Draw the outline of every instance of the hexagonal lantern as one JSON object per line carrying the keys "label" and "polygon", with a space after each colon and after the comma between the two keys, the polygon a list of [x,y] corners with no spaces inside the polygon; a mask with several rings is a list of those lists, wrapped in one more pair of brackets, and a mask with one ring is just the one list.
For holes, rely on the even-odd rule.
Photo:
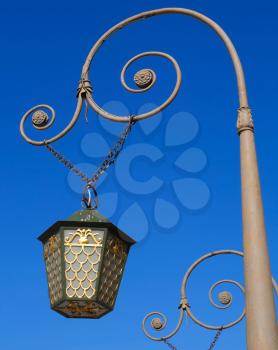
{"label": "hexagonal lantern", "polygon": [[136,242],[128,236],[95,210],[84,210],[74,213],[67,221],[58,221],[38,238],[43,244],[44,253],[48,282],[48,286],[51,308],[64,316],[72,318],[99,318],[113,310],[114,306],[130,247]]}

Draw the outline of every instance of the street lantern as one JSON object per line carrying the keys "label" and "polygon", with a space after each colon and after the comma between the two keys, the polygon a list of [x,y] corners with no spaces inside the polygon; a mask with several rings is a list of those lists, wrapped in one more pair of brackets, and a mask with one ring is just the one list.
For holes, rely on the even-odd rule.
{"label": "street lantern", "polygon": [[58,221],[47,230],[38,238],[43,244],[43,248],[47,274],[49,295],[52,309],[69,318],[99,318],[113,310],[130,247],[136,242],[125,234],[108,220],[96,211],[87,209],[76,212],[67,221]]}

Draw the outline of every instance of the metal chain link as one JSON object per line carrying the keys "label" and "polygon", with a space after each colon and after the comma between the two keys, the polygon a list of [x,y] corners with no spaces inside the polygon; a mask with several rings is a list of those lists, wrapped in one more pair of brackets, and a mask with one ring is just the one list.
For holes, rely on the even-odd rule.
{"label": "metal chain link", "polygon": [[167,340],[165,338],[163,341],[169,348],[173,350],[177,350],[177,348]]}
{"label": "metal chain link", "polygon": [[129,122],[127,126],[124,130],[120,135],[119,138],[111,149],[106,157],[100,165],[94,175],[89,179],[89,183],[95,185],[98,180],[103,173],[113,164],[121,151],[130,132],[132,127],[136,122],[134,119],[134,116],[130,116]]}
{"label": "metal chain link", "polygon": [[215,347],[216,343],[219,339],[223,330],[223,328],[222,328],[218,330],[208,350],[211,350]]}
{"label": "metal chain link", "polygon": [[130,132],[132,127],[136,122],[134,119],[134,116],[130,116],[129,122],[127,126],[120,135],[118,139],[96,171],[90,178],[83,172],[75,166],[72,162],[67,159],[50,145],[45,142],[45,147],[63,164],[73,173],[81,178],[81,180],[85,182],[88,188],[93,188],[102,174],[113,164],[121,151]]}
{"label": "metal chain link", "polygon": [[89,180],[89,179],[86,174],[85,174],[80,170],[73,164],[68,160],[61,154],[51,146],[50,145],[45,143],[45,147],[63,164],[71,171],[81,178],[83,180],[81,181],[88,182]]}

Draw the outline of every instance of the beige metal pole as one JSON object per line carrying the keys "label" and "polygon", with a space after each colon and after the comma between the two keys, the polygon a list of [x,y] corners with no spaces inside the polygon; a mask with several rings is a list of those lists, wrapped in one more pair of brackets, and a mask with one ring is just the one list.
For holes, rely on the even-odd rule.
{"label": "beige metal pole", "polygon": [[246,108],[239,109],[238,129],[240,140],[241,174],[242,188],[242,207],[244,250],[244,263],[246,302],[247,332],[247,348],[250,350],[278,350],[278,331],[276,321],[275,308],[272,281],[265,229],[263,208],[261,195],[260,184],[255,147],[253,122],[250,110]]}

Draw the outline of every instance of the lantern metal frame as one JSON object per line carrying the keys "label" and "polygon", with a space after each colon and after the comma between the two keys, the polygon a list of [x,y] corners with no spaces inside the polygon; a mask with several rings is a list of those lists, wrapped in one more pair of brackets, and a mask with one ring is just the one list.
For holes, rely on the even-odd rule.
{"label": "lantern metal frame", "polygon": [[[100,215],[94,210],[83,210],[76,213],[66,221],[58,221],[50,227],[42,234],[37,238],[44,244],[44,254],[48,280],[49,297],[52,309],[66,317],[73,318],[99,318],[113,311],[122,279],[130,248],[136,242],[122,231],[118,229],[115,225]],[[83,236],[83,229],[90,231],[90,236],[96,231],[103,231],[103,239],[99,242],[94,242],[95,249],[99,248],[100,250],[97,273],[92,264],[91,266],[96,276],[93,296],[76,296],[76,290],[73,296],[67,295],[67,282],[71,287],[71,282],[68,278],[66,270],[67,260],[66,246],[75,245],[66,241],[66,231],[73,231],[72,235],[73,237],[80,232]],[[58,240],[56,247],[59,252],[60,262],[54,260],[55,277],[49,275],[54,273],[48,270],[48,253],[46,257],[46,253],[50,250],[47,245],[50,241],[54,247]],[[104,283],[103,278],[107,273],[106,261],[107,255],[113,256],[114,262],[120,258],[120,276],[119,273],[119,266],[114,266],[109,268],[110,279],[109,286],[109,290],[102,291]],[[80,268],[83,272],[83,266],[77,257],[81,252],[84,256],[84,250],[92,247],[84,242],[79,242],[78,247],[81,251],[74,258],[80,264]],[[52,285],[53,278],[57,278],[58,273],[60,291],[57,291]],[[88,283],[88,276],[89,272],[87,270],[87,276],[84,272],[84,281]],[[107,253],[107,250],[112,249],[109,245],[112,241],[114,251]],[[83,304],[85,310],[88,303],[87,310],[83,311],[77,306]],[[94,253],[90,252],[86,258],[88,262]],[[102,294],[109,295],[112,293],[112,302],[110,296],[108,299]],[[90,306],[93,302],[95,306],[95,311]],[[57,254],[53,247],[52,255]],[[81,290],[83,283],[79,281]],[[95,221],[87,219],[92,217]],[[50,240],[55,238],[55,243]],[[69,247],[68,254],[71,250],[71,247]],[[59,294],[57,297],[54,291]],[[76,221],[77,217],[81,220]],[[53,266],[53,260],[50,266]],[[92,285],[87,287],[93,288]],[[71,304],[72,307],[66,306]]]}

